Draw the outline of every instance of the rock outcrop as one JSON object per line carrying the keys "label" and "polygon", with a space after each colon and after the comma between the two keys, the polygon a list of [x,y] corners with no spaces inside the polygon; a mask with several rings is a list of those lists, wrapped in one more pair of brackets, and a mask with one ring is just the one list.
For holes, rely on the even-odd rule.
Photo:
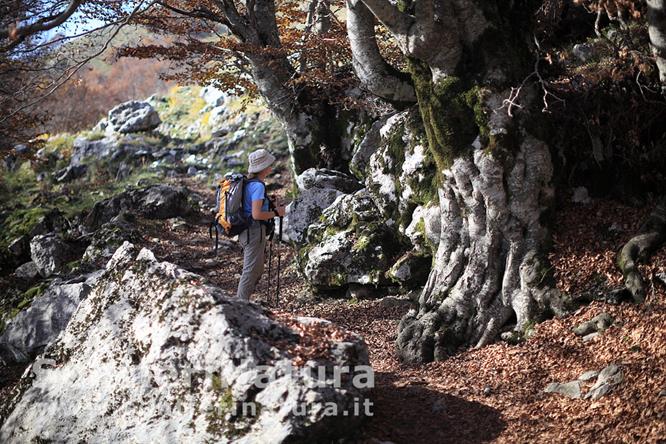
{"label": "rock outcrop", "polygon": [[67,284],[57,281],[51,284],[46,291],[35,300],[29,308],[18,313],[7,326],[0,338],[0,360],[7,364],[28,362],[46,346],[53,341],[66,326],[79,304],[89,293],[91,281]]}
{"label": "rock outcrop", "polygon": [[300,318],[277,318],[256,305],[231,298],[218,289],[201,285],[201,277],[164,262],[158,262],[150,251],[126,243],[118,249],[84,301],[79,306],[62,334],[27,371],[15,390],[13,399],[0,414],[4,419],[0,435],[1,443],[34,442],[186,442],[283,443],[329,442],[352,434],[364,414],[364,389],[373,384],[366,346],[357,335],[338,329],[326,321]]}
{"label": "rock outcrop", "polygon": [[71,250],[67,243],[61,240],[57,235],[51,233],[44,235],[39,235],[32,238],[30,245],[31,257],[39,272],[44,278],[64,271],[67,261],[71,259]]}
{"label": "rock outcrop", "polygon": [[322,213],[320,222],[311,225],[308,230],[308,244],[302,253],[304,260],[302,267],[309,284],[317,290],[332,290],[344,288],[350,284],[372,285],[376,286],[388,282],[385,272],[390,268],[401,242],[393,229],[380,221],[379,212],[366,188],[349,195],[342,195]]}
{"label": "rock outcrop", "polygon": [[153,107],[148,102],[136,101],[130,101],[119,105],[110,110],[108,114],[108,125],[107,129],[119,133],[132,133],[152,130],[158,127],[161,123],[160,117]]}
{"label": "rock outcrop", "polygon": [[85,221],[86,226],[92,229],[96,229],[122,212],[127,212],[153,219],[166,219],[186,215],[192,211],[191,200],[191,193],[186,187],[177,187],[163,184],[137,189],[132,189],[113,197],[96,203]]}
{"label": "rock outcrop", "polygon": [[352,193],[362,187],[357,180],[345,174],[331,170],[310,168],[297,177],[296,181],[299,191],[299,196],[287,208],[284,232],[286,238],[301,245],[305,241],[308,227],[318,221],[324,209],[331,205],[340,195]]}
{"label": "rock outcrop", "polygon": [[[299,243],[307,239],[307,245],[300,246],[300,267],[309,284],[316,290],[344,290],[349,286],[372,286],[376,291],[382,287],[399,287],[406,291],[424,285],[430,269],[431,257],[439,242],[440,228],[439,204],[430,202],[437,194],[433,183],[434,171],[433,160],[417,136],[413,126],[419,117],[413,109],[380,119],[373,124],[354,152],[350,165],[351,172],[366,186],[360,190],[323,192],[317,187],[314,192],[299,184],[299,189],[305,188],[289,217],[295,219],[296,229],[290,227],[289,238]],[[308,177],[313,174],[306,171],[303,176]]]}

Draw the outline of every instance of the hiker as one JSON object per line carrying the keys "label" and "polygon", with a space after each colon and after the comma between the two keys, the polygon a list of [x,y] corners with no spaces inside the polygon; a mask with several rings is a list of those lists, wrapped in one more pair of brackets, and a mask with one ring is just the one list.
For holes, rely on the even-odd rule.
{"label": "hiker", "polygon": [[[273,210],[269,210],[269,201],[266,195],[264,180],[271,171],[275,157],[265,149],[259,149],[249,154],[248,182],[245,189],[243,204],[243,210],[248,219],[252,221],[249,227],[239,234],[239,241],[243,250],[243,269],[236,296],[241,299],[248,300],[254,291],[258,281],[264,270],[264,254],[267,236],[272,228],[273,217],[283,217],[285,213],[285,206],[275,206]],[[254,181],[250,179],[259,179]]]}

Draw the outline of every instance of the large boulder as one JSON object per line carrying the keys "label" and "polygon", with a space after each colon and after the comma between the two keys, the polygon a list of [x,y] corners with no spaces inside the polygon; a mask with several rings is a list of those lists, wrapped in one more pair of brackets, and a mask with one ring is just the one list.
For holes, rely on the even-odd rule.
{"label": "large boulder", "polygon": [[52,342],[66,326],[81,300],[87,296],[91,287],[85,282],[66,284],[56,281],[50,285],[44,293],[33,301],[30,307],[18,313],[7,326],[0,338],[0,359],[4,364],[25,363],[43,350],[45,346]]}
{"label": "large boulder", "polygon": [[301,265],[308,283],[317,290],[330,290],[346,288],[349,284],[370,285],[376,286],[387,282],[386,273],[399,251],[401,243],[395,228],[385,224],[378,217],[379,212],[366,189],[362,189],[351,195],[342,195],[324,211],[319,222],[310,226],[307,236],[308,244],[300,254],[304,259]]}
{"label": "large boulder", "polygon": [[390,256],[387,252],[393,241],[393,232],[382,225],[368,225],[360,231],[346,230],[328,235],[310,250],[304,268],[304,273],[310,285],[319,290],[331,290],[343,288],[350,284],[372,285],[376,286],[385,282],[384,272],[390,267]]}
{"label": "large boulder", "polygon": [[69,245],[53,233],[44,235],[38,235],[32,238],[30,242],[31,259],[35,264],[38,269],[40,274],[44,277],[48,277],[65,271],[65,266],[72,257],[72,251]]}
{"label": "large boulder", "polygon": [[136,189],[131,189],[111,198],[96,203],[84,222],[87,227],[94,230],[98,228],[103,224],[123,212],[140,215],[152,219],[165,219],[187,215],[192,212],[192,192],[184,187],[177,187],[163,184]]}
{"label": "large boulder", "polygon": [[73,167],[77,167],[81,165],[86,161],[91,160],[100,160],[110,158],[117,152],[119,148],[118,141],[113,137],[106,137],[102,139],[94,140],[90,140],[84,137],[78,137],[74,140],[70,164]]}
{"label": "large boulder", "polygon": [[90,242],[83,255],[82,262],[88,264],[97,264],[108,261],[116,250],[126,241],[133,242],[137,242],[141,239],[141,235],[138,230],[134,227],[131,214],[126,213],[122,213],[112,218],[109,222],[105,223],[90,236]]}
{"label": "large boulder", "polygon": [[312,168],[305,171],[296,178],[299,191],[299,195],[287,208],[287,215],[285,219],[284,236],[289,240],[301,244],[305,241],[308,227],[317,221],[321,215],[323,210],[333,203],[339,196],[354,192],[362,187],[355,178],[343,173],[333,170]]}
{"label": "large boulder", "polygon": [[366,171],[371,157],[381,144],[382,140],[382,128],[385,127],[388,117],[384,117],[379,119],[373,123],[368,131],[364,135],[361,141],[354,151],[350,164],[350,169],[357,178],[361,180],[365,178]]}
{"label": "large boulder", "polygon": [[[364,182],[365,189],[354,192],[330,192],[326,194],[319,189],[305,193],[293,204],[288,231],[289,238],[302,245],[299,252],[299,265],[309,284],[317,290],[342,289],[350,285],[371,285],[375,287],[399,285],[403,291],[417,288],[425,283],[433,255],[439,242],[441,219],[435,177],[436,169],[432,155],[423,144],[420,127],[421,119],[418,109],[414,108],[383,117],[372,124],[354,152],[350,165],[352,173]],[[306,183],[315,181],[312,169],[303,174]]]}
{"label": "large boulder", "polygon": [[150,131],[156,128],[161,124],[161,120],[157,112],[148,102],[136,101],[130,101],[119,105],[110,110],[108,114],[108,124],[107,131],[109,130],[120,133],[133,133],[137,132]]}
{"label": "large boulder", "polygon": [[200,96],[207,104],[213,108],[220,107],[225,104],[226,97],[226,93],[222,90],[214,86],[207,86],[201,89]]}
{"label": "large boulder", "polygon": [[17,394],[5,409],[0,441],[8,443],[37,442],[179,442],[290,443],[331,442],[352,434],[365,411],[354,407],[365,402],[364,389],[372,384],[367,349],[361,338],[322,320],[271,315],[257,305],[233,298],[218,289],[201,284],[201,277],[169,263],[157,261],[149,250],[138,251],[127,242],[114,255],[88,297],[83,301],[60,336],[28,370],[18,385]]}

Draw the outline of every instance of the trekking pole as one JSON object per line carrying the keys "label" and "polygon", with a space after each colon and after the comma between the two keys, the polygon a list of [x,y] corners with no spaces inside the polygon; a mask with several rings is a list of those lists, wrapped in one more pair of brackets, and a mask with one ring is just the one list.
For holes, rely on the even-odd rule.
{"label": "trekking pole", "polygon": [[214,253],[216,257],[218,253],[219,235],[219,234],[214,222],[209,223],[209,236],[211,240],[213,237],[213,230],[215,230],[215,242]]}
{"label": "trekking pole", "polygon": [[283,218],[282,215],[279,219],[279,230],[277,254],[278,255],[277,262],[277,277],[276,300],[276,308],[279,304],[280,288],[280,278],[281,262],[281,258],[279,246],[282,240]]}
{"label": "trekking pole", "polygon": [[272,237],[270,240],[269,238],[269,265],[268,269],[267,296],[267,301],[270,305],[271,299],[271,275],[272,271],[273,245]]}

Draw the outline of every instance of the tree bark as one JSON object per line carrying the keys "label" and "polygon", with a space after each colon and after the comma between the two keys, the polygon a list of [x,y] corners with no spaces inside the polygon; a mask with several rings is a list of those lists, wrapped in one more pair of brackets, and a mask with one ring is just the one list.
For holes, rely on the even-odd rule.
{"label": "tree bark", "polygon": [[442,230],[438,249],[429,278],[419,300],[419,308],[406,315],[400,323],[397,346],[400,357],[405,361],[418,363],[444,359],[457,351],[460,347],[483,346],[495,340],[502,331],[521,331],[531,324],[551,315],[564,313],[560,293],[552,287],[551,274],[543,254],[549,239],[548,230],[541,221],[554,195],[551,187],[552,165],[549,149],[545,143],[525,133],[517,151],[504,156],[488,150],[477,141],[470,152],[455,159],[452,166],[445,171],[439,193]]}
{"label": "tree bark", "polygon": [[666,0],[647,0],[648,10],[647,18],[649,35],[653,51],[656,57],[656,63],[659,71],[659,75],[662,86],[666,91]]}
{"label": "tree bark", "polygon": [[409,312],[400,323],[397,345],[398,355],[407,362],[424,362],[445,358],[463,347],[479,347],[494,341],[505,330],[521,331],[532,323],[565,311],[562,295],[553,287],[552,274],[545,258],[550,239],[544,216],[549,211],[553,194],[551,183],[553,167],[548,146],[529,132],[538,94],[526,85],[519,98],[521,107],[511,117],[503,107],[514,86],[520,85],[533,69],[534,61],[527,47],[530,37],[529,20],[533,13],[522,3],[511,6],[499,1],[453,0],[404,1],[399,9],[386,0],[361,0],[392,33],[408,60],[429,149],[436,163],[442,232],[429,279],[420,296],[418,308]]}
{"label": "tree bark", "polygon": [[662,198],[654,210],[640,228],[639,233],[627,242],[618,254],[617,263],[623,274],[625,286],[630,292],[634,302],[641,303],[645,300],[646,294],[644,281],[638,268],[639,262],[645,262],[653,252],[663,244],[666,240],[666,198]]}
{"label": "tree bark", "polygon": [[408,78],[389,65],[382,57],[376,42],[374,26],[374,16],[361,0],[347,0],[347,30],[353,57],[354,70],[361,82],[362,86],[372,94],[394,103],[414,103],[416,99],[414,89]]}

